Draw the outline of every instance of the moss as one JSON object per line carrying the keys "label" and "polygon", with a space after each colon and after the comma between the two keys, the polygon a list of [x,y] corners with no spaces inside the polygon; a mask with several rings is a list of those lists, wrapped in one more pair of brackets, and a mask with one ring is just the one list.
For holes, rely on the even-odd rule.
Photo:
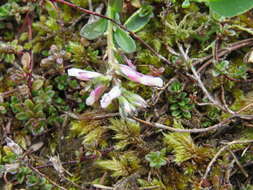
{"label": "moss", "polygon": [[[99,184],[122,190],[150,189],[161,190],[201,190],[200,182],[212,158],[228,142],[235,140],[253,139],[252,120],[238,116],[217,130],[196,134],[173,132],[136,122],[130,118],[120,118],[118,114],[118,104],[116,100],[106,109],[102,109],[98,102],[92,106],[86,105],[86,99],[95,83],[78,80],[67,76],[67,69],[75,67],[94,71],[106,74],[108,53],[106,33],[98,39],[88,40],[80,35],[80,31],[91,15],[85,15],[76,9],[59,3],[50,1],[3,0],[0,4],[0,120],[1,129],[0,166],[1,187],[11,189],[55,189],[45,176],[66,189],[81,189],[80,186],[90,189]],[[222,88],[224,88],[224,98],[228,107],[237,112],[253,102],[252,83],[246,81],[252,79],[252,54],[250,46],[231,50],[229,54],[222,55],[216,61],[212,58],[197,64],[195,63],[205,56],[214,55],[216,48],[222,53],[229,48],[235,48],[232,44],[252,37],[252,15],[250,11],[244,14],[224,20],[211,13],[207,4],[196,0],[190,0],[189,5],[185,5],[183,0],[133,0],[124,2],[122,23],[142,5],[152,5],[154,15],[146,26],[136,34],[156,51],[169,60],[170,64],[166,63],[136,39],[137,51],[130,54],[125,53],[117,46],[111,47],[115,53],[115,60],[124,65],[127,59],[134,65],[140,73],[161,77],[164,81],[163,88],[154,88],[131,81],[113,72],[105,94],[117,83],[121,81],[122,87],[140,96],[147,101],[147,107],[139,110],[134,116],[140,118],[146,122],[160,123],[179,129],[200,129],[212,126],[231,116],[227,111],[211,104],[203,90],[192,75],[189,63],[182,58],[178,43],[187,51],[190,61],[198,69],[211,60],[211,65],[204,68],[199,74],[203,84],[214,99],[223,105]],[[223,151],[213,164],[205,182],[207,189],[227,189],[227,171],[234,159],[228,151]],[[247,173],[252,177],[252,170],[246,165],[252,161],[252,147],[247,144],[237,144],[230,147]],[[229,180],[234,189],[250,189],[253,183],[250,178],[245,178],[235,164]],[[89,0],[70,0],[75,4],[89,10]],[[107,1],[95,0],[92,3],[94,10],[102,4],[108,6]],[[252,116],[252,107],[249,107],[239,114]],[[59,155],[59,163],[51,163],[49,157]],[[64,169],[62,173],[55,169],[60,163]],[[37,168],[44,176],[31,169],[31,166]],[[24,63],[24,55],[32,59]],[[173,109],[180,110],[180,117],[175,113]],[[175,85],[180,80],[180,89]],[[14,171],[7,171],[8,167],[12,167]],[[16,153],[21,148],[23,153]],[[113,31],[117,28],[114,24]],[[106,12],[104,7],[102,14]]]}

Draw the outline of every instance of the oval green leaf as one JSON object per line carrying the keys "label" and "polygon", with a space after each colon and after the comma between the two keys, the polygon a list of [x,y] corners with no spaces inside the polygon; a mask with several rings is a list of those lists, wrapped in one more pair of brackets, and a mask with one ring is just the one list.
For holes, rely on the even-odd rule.
{"label": "oval green leaf", "polygon": [[98,21],[84,25],[80,32],[80,34],[81,36],[86,38],[90,40],[94,40],[95,39],[102,35],[106,31],[108,22],[106,19],[99,19]]}
{"label": "oval green leaf", "polygon": [[121,12],[121,11],[123,7],[123,0],[109,0],[109,5],[112,10],[116,12]]}
{"label": "oval green leaf", "polygon": [[222,16],[227,17],[231,17],[239,15],[253,8],[253,0],[209,0],[210,7],[213,11]]}
{"label": "oval green leaf", "polygon": [[119,28],[118,27],[114,33],[113,32],[114,38],[114,39],[116,43],[121,49],[127,53],[131,53],[135,51],[136,50],[136,46],[135,42],[128,33]]}
{"label": "oval green leaf", "polygon": [[126,26],[128,30],[135,32],[137,32],[143,28],[150,20],[153,16],[153,14],[152,10],[153,10],[152,6],[145,6],[136,11],[132,16],[128,18],[124,25]]}
{"label": "oval green leaf", "polygon": [[16,117],[17,119],[22,121],[30,119],[29,118],[29,114],[26,112],[20,112],[16,114]]}

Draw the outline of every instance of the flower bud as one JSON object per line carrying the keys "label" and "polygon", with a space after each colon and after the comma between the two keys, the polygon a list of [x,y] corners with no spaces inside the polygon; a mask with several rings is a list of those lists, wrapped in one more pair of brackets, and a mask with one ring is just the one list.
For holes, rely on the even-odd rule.
{"label": "flower bud", "polygon": [[110,91],[102,96],[102,98],[100,102],[102,108],[106,108],[107,106],[111,104],[112,100],[120,96],[121,94],[121,90],[119,86],[114,86]]}
{"label": "flower bud", "polygon": [[138,72],[132,68],[126,65],[120,64],[120,74],[121,74],[127,78],[135,82],[145,85],[149,86],[153,86],[162,87],[163,85],[163,80],[159,77],[154,77],[150,75],[145,75],[141,73]]}
{"label": "flower bud", "polygon": [[102,85],[98,85],[94,90],[92,90],[89,96],[86,100],[86,104],[88,105],[92,105],[99,99],[106,89],[106,86]]}
{"label": "flower bud", "polygon": [[72,69],[68,69],[68,74],[69,76],[73,76],[81,80],[88,81],[94,78],[96,78],[100,76],[101,76],[103,75],[97,72],[89,71],[76,68],[70,68]]}
{"label": "flower bud", "polygon": [[125,117],[132,114],[137,112],[137,110],[134,105],[131,104],[125,97],[121,96],[118,98],[119,102],[119,111],[121,116],[124,117]]}
{"label": "flower bud", "polygon": [[127,91],[128,92],[124,93],[124,95],[130,103],[137,107],[142,108],[146,108],[147,106],[147,104],[145,100],[140,96],[134,93]]}

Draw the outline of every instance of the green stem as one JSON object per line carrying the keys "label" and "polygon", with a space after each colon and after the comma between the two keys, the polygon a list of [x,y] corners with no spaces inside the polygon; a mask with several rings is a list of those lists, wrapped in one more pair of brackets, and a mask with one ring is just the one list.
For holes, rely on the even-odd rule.
{"label": "green stem", "polygon": [[[108,67],[109,65],[108,71],[110,72],[114,70],[117,66],[116,60],[114,55],[114,51],[113,34],[113,23],[109,21],[108,23],[107,38],[107,46],[108,62]],[[110,7],[109,5],[108,7],[108,17],[112,19],[114,18],[114,16],[113,12]]]}

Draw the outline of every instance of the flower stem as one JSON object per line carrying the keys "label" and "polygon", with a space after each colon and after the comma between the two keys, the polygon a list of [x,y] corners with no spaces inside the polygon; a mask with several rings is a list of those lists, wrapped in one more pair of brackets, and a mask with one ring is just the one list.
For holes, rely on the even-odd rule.
{"label": "flower stem", "polygon": [[[107,46],[108,62],[108,67],[109,65],[108,71],[109,73],[113,71],[117,67],[116,60],[114,55],[114,51],[113,48],[114,50],[113,35],[113,24],[110,20],[108,23],[107,36]],[[108,6],[108,17],[112,19],[114,18],[114,16],[113,11],[112,11],[110,6]]]}

